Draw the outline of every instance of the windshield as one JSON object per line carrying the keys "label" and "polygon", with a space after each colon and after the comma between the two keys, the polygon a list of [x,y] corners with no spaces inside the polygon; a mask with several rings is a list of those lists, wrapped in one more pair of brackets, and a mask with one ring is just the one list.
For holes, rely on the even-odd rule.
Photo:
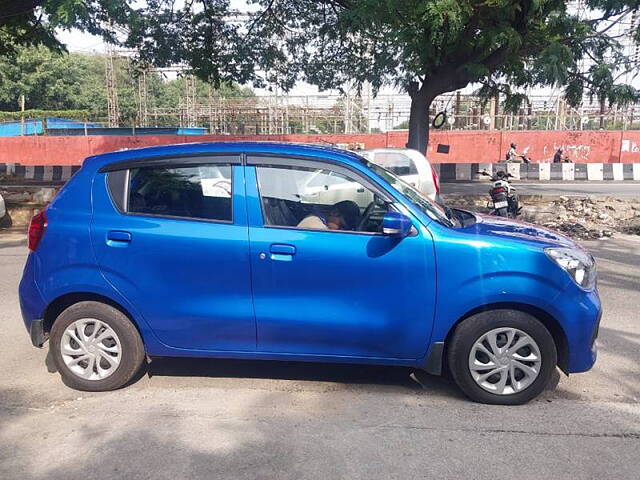
{"label": "windshield", "polygon": [[444,207],[432,201],[421,193],[416,189],[386,169],[363,158],[365,165],[379,175],[412,203],[432,219],[447,226],[451,227],[455,226],[454,222]]}

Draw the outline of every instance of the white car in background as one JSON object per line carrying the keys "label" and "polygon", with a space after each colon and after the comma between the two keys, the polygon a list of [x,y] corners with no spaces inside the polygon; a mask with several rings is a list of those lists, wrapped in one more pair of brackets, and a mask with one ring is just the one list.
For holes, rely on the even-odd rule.
{"label": "white car in background", "polygon": [[[267,197],[280,198],[295,202],[319,205],[333,205],[344,200],[354,200],[362,210],[374,200],[372,193],[367,189],[338,173],[324,170],[310,171],[300,170],[283,177],[275,170],[266,169],[262,174],[263,180],[268,176],[274,176],[260,186],[261,193]],[[408,149],[388,149],[365,150],[356,152],[370,161],[390,171],[434,201],[441,202],[439,195],[439,183],[437,175],[425,157],[417,151]],[[287,192],[300,192],[293,197],[287,198]],[[294,185],[287,185],[293,181]]]}
{"label": "white car in background", "polygon": [[3,219],[6,214],[6,211],[5,202],[1,194],[0,196],[0,221]]}
{"label": "white car in background", "polygon": [[370,161],[390,171],[431,199],[440,202],[440,189],[439,180],[436,172],[430,164],[426,157],[416,150],[410,149],[379,148],[379,149],[364,150],[356,152]]}

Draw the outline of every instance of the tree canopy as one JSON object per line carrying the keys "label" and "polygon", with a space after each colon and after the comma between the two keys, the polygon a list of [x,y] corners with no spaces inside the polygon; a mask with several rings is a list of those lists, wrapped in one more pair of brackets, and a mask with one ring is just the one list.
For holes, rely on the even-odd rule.
{"label": "tree canopy", "polygon": [[482,84],[481,93],[486,97],[502,92],[507,110],[517,110],[524,100],[526,89],[538,86],[565,86],[565,96],[570,105],[578,105],[585,94],[612,103],[626,103],[638,100],[638,93],[633,86],[619,83],[622,74],[631,71],[638,72],[637,58],[625,51],[623,40],[637,42],[640,37],[635,11],[640,4],[639,0],[585,0],[584,11],[579,11],[566,0],[322,0],[315,2],[300,0],[252,0],[261,7],[249,28],[250,34],[259,39],[258,48],[261,67],[270,73],[272,81],[281,81],[285,87],[299,77],[322,88],[340,88],[348,84],[360,86],[367,82],[376,90],[385,85],[396,85],[411,95],[412,105],[409,127],[409,146],[425,152],[427,143],[429,122],[428,107],[437,95],[462,88],[471,83]]}
{"label": "tree canopy", "polygon": [[43,45],[51,49],[60,51],[66,49],[55,36],[56,29],[67,29],[76,28],[102,37],[111,42],[116,42],[117,32],[126,28],[135,19],[136,13],[129,0],[0,0],[0,56],[14,53],[17,46],[36,46]]}
{"label": "tree canopy", "polygon": [[437,95],[465,87],[471,83],[482,85],[480,92],[486,97],[502,93],[508,110],[518,110],[528,89],[539,86],[561,86],[570,105],[577,105],[585,95],[596,97],[602,104],[635,102],[639,96],[634,86],[620,83],[626,72],[637,72],[637,55],[625,48],[624,41],[636,43],[640,40],[637,12],[640,0],[584,0],[580,5],[564,0],[250,0],[249,15],[232,11],[229,0],[147,0],[143,2],[108,0],[65,0],[23,1],[1,0],[5,5],[0,22],[0,48],[7,50],[7,37],[20,44],[41,44],[58,48],[52,29],[77,27],[101,35],[114,43],[136,50],[138,62],[161,66],[184,65],[202,79],[215,84],[233,81],[257,85],[276,84],[287,91],[300,79],[325,89],[371,84],[375,92],[385,84],[400,87],[412,97],[408,145],[425,152],[429,128],[428,108]]}

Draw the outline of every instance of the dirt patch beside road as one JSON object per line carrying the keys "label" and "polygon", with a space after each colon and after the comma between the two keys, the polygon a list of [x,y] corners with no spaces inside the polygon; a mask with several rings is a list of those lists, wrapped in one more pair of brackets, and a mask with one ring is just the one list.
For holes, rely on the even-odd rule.
{"label": "dirt patch beside road", "polygon": [[[535,196],[520,196],[520,202],[523,207],[521,216],[522,220],[541,225],[564,233],[576,239],[595,239],[612,236],[616,233],[640,234],[640,195],[636,198],[590,197],[561,197]],[[445,195],[445,200],[449,206],[472,210],[481,213],[489,213],[486,202],[486,196],[452,195]]]}

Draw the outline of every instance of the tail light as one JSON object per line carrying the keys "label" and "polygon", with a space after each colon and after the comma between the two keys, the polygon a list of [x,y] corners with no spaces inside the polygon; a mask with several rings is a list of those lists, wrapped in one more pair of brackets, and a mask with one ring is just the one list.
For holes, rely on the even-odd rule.
{"label": "tail light", "polygon": [[505,188],[503,187],[496,187],[491,190],[491,193],[503,193],[505,192]]}
{"label": "tail light", "polygon": [[43,210],[32,217],[29,225],[28,236],[28,247],[30,251],[35,251],[46,229],[47,225],[47,219],[44,210]]}
{"label": "tail light", "polygon": [[435,186],[436,194],[440,194],[440,189],[439,178],[437,173],[433,165],[430,165],[432,171],[432,175],[434,186]]}

